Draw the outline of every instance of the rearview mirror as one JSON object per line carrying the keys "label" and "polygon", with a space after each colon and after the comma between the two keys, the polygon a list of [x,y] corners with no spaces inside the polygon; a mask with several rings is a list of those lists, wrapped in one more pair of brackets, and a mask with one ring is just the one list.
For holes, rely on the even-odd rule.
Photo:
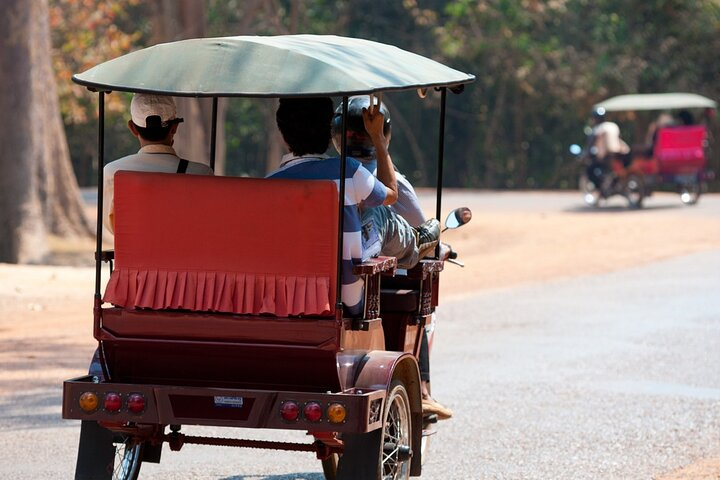
{"label": "rearview mirror", "polygon": [[445,229],[452,229],[457,228],[467,223],[471,220],[472,216],[471,210],[467,207],[460,207],[450,212],[445,222]]}
{"label": "rearview mirror", "polygon": [[569,148],[570,153],[574,155],[578,155],[582,152],[582,148],[578,145],[576,144],[572,144]]}

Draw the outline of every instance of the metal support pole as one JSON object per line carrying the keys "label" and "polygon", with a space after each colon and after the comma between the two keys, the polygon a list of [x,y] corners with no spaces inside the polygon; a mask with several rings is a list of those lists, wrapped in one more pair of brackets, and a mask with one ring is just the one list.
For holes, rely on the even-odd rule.
{"label": "metal support pole", "polygon": [[98,164],[97,179],[98,185],[96,227],[96,252],[95,257],[96,263],[95,300],[101,299],[101,265],[103,221],[103,193],[104,177],[103,173],[104,163],[104,96],[105,92],[100,91],[99,94],[98,117]]}
{"label": "metal support pole", "polygon": [[[441,103],[439,129],[438,150],[437,184],[436,213],[436,217],[439,222],[441,218],[443,175],[444,153],[445,124],[446,110],[447,87],[440,88],[441,94]],[[439,243],[438,246],[435,250],[435,258],[439,258]]]}
{"label": "metal support pole", "polygon": [[337,273],[336,288],[336,318],[342,319],[342,297],[341,293],[342,283],[343,257],[344,218],[345,179],[346,171],[346,146],[347,124],[348,102],[349,99],[346,95],[342,100],[342,132],[340,157],[341,163],[340,167],[339,196],[338,229]]}

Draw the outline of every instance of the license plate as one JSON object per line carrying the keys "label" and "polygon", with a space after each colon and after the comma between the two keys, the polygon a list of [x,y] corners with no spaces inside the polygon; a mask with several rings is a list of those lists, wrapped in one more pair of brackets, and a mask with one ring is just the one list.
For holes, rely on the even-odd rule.
{"label": "license plate", "polygon": [[215,407],[224,408],[243,408],[243,397],[219,396],[214,396],[214,403]]}

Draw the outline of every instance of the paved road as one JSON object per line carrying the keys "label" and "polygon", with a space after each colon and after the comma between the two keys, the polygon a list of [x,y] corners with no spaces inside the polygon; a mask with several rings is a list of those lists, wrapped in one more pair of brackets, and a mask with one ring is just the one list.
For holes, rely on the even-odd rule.
{"label": "paved road", "polygon": [[442,425],[428,469],[429,478],[482,479],[649,479],[701,458],[720,454],[720,259],[720,251],[711,251],[606,275],[568,280],[484,293],[444,307],[434,359],[437,396],[456,407],[457,418]]}
{"label": "paved road", "polygon": [[[422,478],[445,479],[648,479],[704,457],[720,457],[720,248],[607,274],[490,291],[443,304],[433,359],[434,395],[455,409],[455,418],[440,425]],[[79,424],[60,420],[60,385],[33,384],[33,378],[18,378],[6,383],[14,390],[0,397],[0,478],[29,479],[72,478]],[[310,454],[189,446],[178,453],[166,450],[161,465],[144,465],[142,478],[154,479],[295,480],[321,480],[320,465]],[[44,346],[48,368],[84,364],[87,343]],[[195,434],[237,436],[238,431],[198,429]],[[288,441],[307,441],[302,435],[287,434]],[[239,435],[268,438],[255,432],[243,432]],[[0,348],[9,348],[8,340],[0,338]]]}

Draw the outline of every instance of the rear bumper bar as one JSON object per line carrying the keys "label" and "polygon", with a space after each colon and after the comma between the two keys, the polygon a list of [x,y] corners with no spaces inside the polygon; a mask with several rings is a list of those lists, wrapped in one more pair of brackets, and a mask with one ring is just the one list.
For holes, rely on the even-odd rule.
{"label": "rear bumper bar", "polygon": [[[112,383],[105,383],[90,375],[66,380],[63,385],[63,403],[62,416],[66,419],[87,420],[121,424],[127,423],[161,425],[200,425],[233,427],[300,430],[362,433],[374,430],[381,426],[381,415],[386,394],[385,390],[365,390],[353,389],[340,393],[320,393],[178,386]],[[345,420],[340,423],[332,423],[324,412],[320,420],[313,422],[303,416],[303,406],[309,402],[318,402],[325,412],[329,405],[336,403],[343,405],[347,412]],[[300,408],[300,414],[296,421],[285,421],[280,414],[281,405],[287,401],[296,402]],[[88,413],[80,408],[80,397],[87,392],[95,393],[99,407]],[[134,394],[141,394],[145,400],[145,409],[139,413],[133,413],[127,409],[127,399]],[[120,410],[115,413],[104,410],[104,397],[111,393],[118,394],[122,401]]]}

